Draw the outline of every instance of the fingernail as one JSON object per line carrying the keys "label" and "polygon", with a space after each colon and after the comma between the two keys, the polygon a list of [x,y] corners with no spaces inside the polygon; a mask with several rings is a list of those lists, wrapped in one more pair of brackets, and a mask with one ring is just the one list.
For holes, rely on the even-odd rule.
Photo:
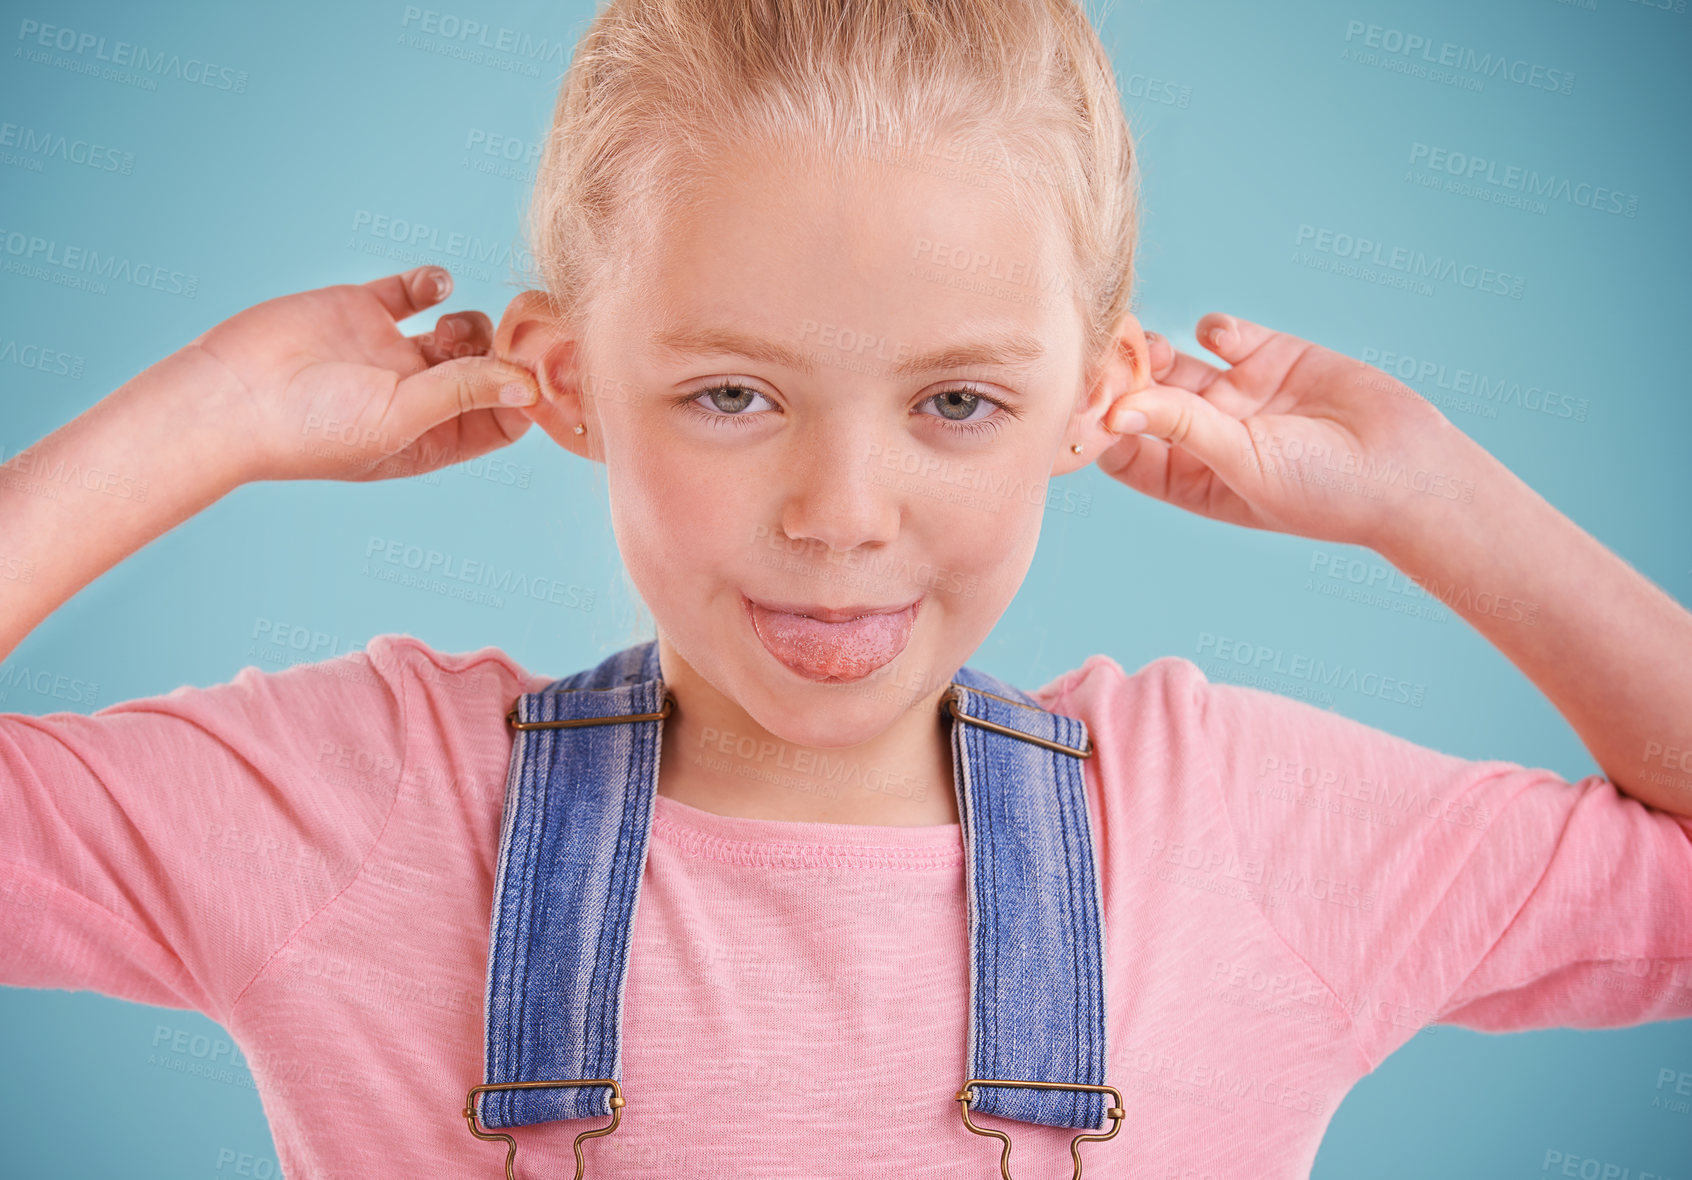
{"label": "fingernail", "polygon": [[1108,428],[1117,434],[1139,433],[1144,431],[1148,424],[1147,414],[1137,409],[1122,409],[1112,412],[1107,423]]}
{"label": "fingernail", "polygon": [[445,270],[436,268],[433,275],[438,299],[445,299],[451,291],[452,284],[450,274]]}
{"label": "fingernail", "polygon": [[521,382],[510,382],[501,387],[499,398],[502,403],[507,405],[520,406],[532,405],[538,400],[536,391],[534,387]]}

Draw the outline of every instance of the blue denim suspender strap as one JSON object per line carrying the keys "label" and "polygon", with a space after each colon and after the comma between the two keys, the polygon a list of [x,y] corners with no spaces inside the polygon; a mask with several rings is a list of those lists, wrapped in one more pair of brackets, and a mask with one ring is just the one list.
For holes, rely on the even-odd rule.
{"label": "blue denim suspender strap", "polygon": [[[1066,751],[1091,751],[1083,722],[1044,710],[1018,689],[966,666],[954,676],[947,697],[966,863],[971,969],[971,1013],[968,1054],[972,1078],[1033,1079],[1102,1086],[1107,1055],[1101,900],[1080,756]],[[1048,1126],[1096,1129],[1106,1113],[1103,1091],[979,1086],[965,1109]]]}
{"label": "blue denim suspender strap", "polygon": [[[597,666],[520,697],[508,718],[516,731],[505,796],[490,933],[484,1083],[471,1089],[464,1113],[474,1135],[507,1142],[507,1177],[513,1176],[514,1141],[478,1128],[511,1128],[549,1121],[611,1115],[612,1124],[577,1136],[577,1177],[582,1174],[581,1139],[613,1131],[621,1117],[622,1007],[635,910],[649,843],[662,733],[670,702],[661,677],[655,640],[613,654]],[[1091,751],[1083,722],[1041,709],[1025,693],[965,666],[946,691],[966,864],[970,954],[969,1078],[956,1096],[969,1130],[1005,1140],[1000,1169],[1008,1176],[1009,1139],[970,1121],[970,1111],[1054,1127],[1095,1128],[1112,1118],[1110,1137],[1123,1119],[1120,1094],[1103,1083],[1107,1055],[1101,902],[1080,763]]]}

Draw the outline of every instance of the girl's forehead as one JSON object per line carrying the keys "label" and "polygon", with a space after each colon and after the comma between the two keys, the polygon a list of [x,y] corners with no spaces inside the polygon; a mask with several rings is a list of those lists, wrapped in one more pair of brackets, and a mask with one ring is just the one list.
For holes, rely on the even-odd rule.
{"label": "girl's forehead", "polygon": [[944,258],[946,265],[979,264],[990,258],[1052,268],[1067,244],[1057,206],[1046,200],[1018,200],[1008,181],[969,183],[919,167],[873,160],[855,162],[851,168],[819,168],[805,158],[775,153],[760,155],[745,151],[712,163],[709,180],[680,186],[676,198],[650,208],[634,244],[640,258],[659,263],[659,273],[673,269],[662,256],[682,252],[718,264],[735,261],[728,256],[733,245],[742,261],[762,267],[815,266],[820,261],[861,262],[890,255],[900,261]]}
{"label": "girl's forehead", "polygon": [[1069,275],[1057,235],[996,197],[933,178],[916,178],[911,187],[892,193],[896,174],[844,194],[833,185],[797,177],[790,183],[744,183],[697,195],[632,250],[609,304],[620,308],[624,329],[639,328],[659,353],[704,352],[715,346],[792,365],[780,346],[821,345],[899,350],[901,362],[949,344],[958,352],[953,365],[1031,360],[1067,328]]}

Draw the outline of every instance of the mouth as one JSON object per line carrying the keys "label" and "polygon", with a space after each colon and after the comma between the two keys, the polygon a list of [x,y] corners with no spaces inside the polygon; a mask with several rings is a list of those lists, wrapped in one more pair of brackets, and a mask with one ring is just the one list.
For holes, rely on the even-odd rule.
{"label": "mouth", "polygon": [[756,601],[741,595],[753,631],[771,656],[797,675],[815,682],[848,683],[863,679],[898,656],[908,643],[923,596],[903,605],[835,607]]}

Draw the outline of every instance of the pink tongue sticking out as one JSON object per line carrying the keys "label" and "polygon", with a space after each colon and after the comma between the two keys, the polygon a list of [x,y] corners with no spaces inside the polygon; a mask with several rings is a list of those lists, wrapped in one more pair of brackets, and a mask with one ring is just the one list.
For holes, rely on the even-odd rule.
{"label": "pink tongue sticking out", "polygon": [[859,680],[894,659],[908,643],[914,622],[915,606],[896,613],[869,615],[845,622],[829,623],[805,616],[770,610],[751,602],[752,626],[771,655],[795,672],[814,680],[829,678],[845,681]]}

